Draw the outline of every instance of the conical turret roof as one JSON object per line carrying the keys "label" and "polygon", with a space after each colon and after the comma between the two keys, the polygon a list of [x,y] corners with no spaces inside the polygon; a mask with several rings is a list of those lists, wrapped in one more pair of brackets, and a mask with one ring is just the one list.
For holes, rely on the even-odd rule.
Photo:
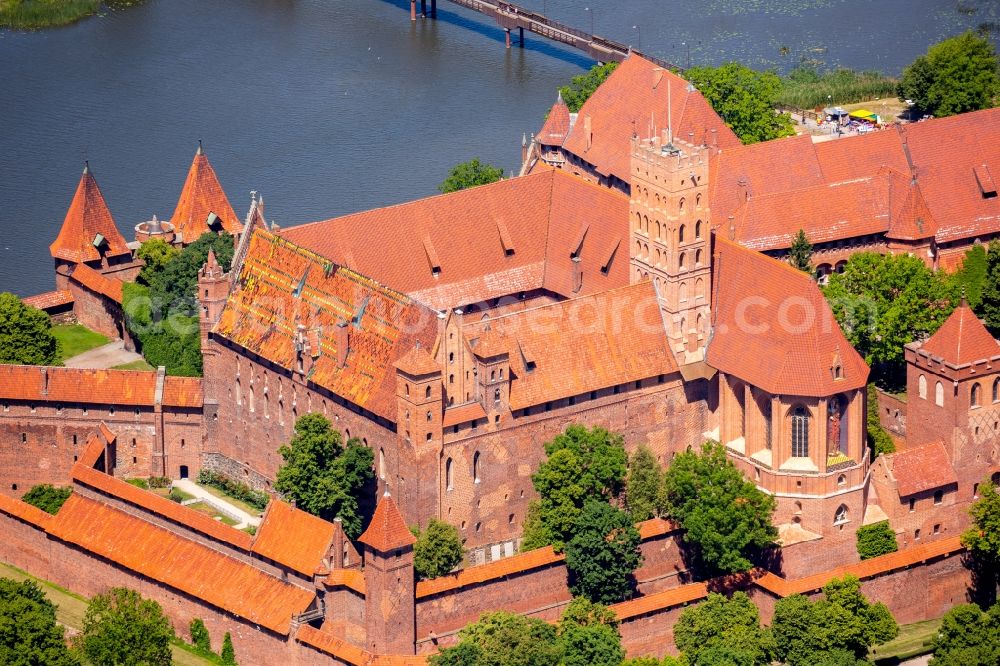
{"label": "conical turret roof", "polygon": [[209,227],[208,221],[210,213],[215,215],[222,230],[231,233],[239,233],[242,227],[236,214],[224,192],[214,170],[200,144],[191,165],[171,221],[176,231],[182,234],[184,243],[192,243],[205,232],[218,230]]}
{"label": "conical turret roof", "polygon": [[387,492],[380,500],[367,530],[359,537],[359,541],[377,550],[384,552],[412,545],[416,542],[416,539],[407,527],[403,518],[393,498]]}
{"label": "conical turret roof", "polygon": [[88,166],[84,169],[76,191],[56,240],[50,246],[50,253],[55,258],[76,262],[99,261],[102,257],[98,246],[104,246],[106,255],[113,256],[130,253],[126,241],[117,228],[96,181]]}
{"label": "conical turret roof", "polygon": [[1000,355],[1000,345],[990,334],[972,310],[963,302],[949,317],[945,322],[921,347],[923,351],[955,365],[962,365],[973,362],[990,359]]}

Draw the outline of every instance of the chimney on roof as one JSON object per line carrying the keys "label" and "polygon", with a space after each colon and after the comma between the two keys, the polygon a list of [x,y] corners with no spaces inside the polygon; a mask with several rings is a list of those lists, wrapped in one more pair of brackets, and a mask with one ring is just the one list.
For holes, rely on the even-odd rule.
{"label": "chimney on roof", "polygon": [[342,320],[335,326],[335,342],[337,358],[337,364],[338,368],[343,368],[346,364],[347,357],[349,352],[350,338],[350,332],[347,321]]}
{"label": "chimney on roof", "polygon": [[[48,386],[49,376],[47,371],[47,367],[41,367],[42,380],[42,395],[47,397],[48,391]],[[964,298],[964,286],[963,288],[963,300]]]}
{"label": "chimney on roof", "polygon": [[728,218],[729,223],[728,234],[730,240],[735,240],[735,234],[736,236],[735,228],[734,215],[729,215]]}
{"label": "chimney on roof", "polygon": [[593,135],[592,128],[591,119],[590,115],[586,115],[584,119],[584,129],[586,140],[586,150],[589,150],[592,146]]}

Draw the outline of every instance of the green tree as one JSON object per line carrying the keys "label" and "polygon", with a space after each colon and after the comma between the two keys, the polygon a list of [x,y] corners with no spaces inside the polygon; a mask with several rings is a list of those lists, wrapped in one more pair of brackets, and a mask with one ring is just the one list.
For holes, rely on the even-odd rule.
{"label": "green tree", "polygon": [[925,56],[921,55],[903,71],[898,90],[900,98],[911,100],[919,110],[941,117],[992,107],[1000,90],[1000,68],[994,48],[989,40],[970,31],[930,46]]}
{"label": "green tree", "polygon": [[706,576],[747,571],[752,567],[751,558],[760,550],[770,546],[778,534],[771,521],[775,508],[775,500],[746,479],[727,457],[721,443],[709,441],[704,444],[701,452],[687,451],[676,456],[665,472],[661,503],[668,514],[684,528],[684,542],[694,548],[692,565]]}
{"label": "green tree", "polygon": [[651,657],[640,657],[624,660],[620,666],[685,666],[683,660],[670,656],[666,656],[661,660]]}
{"label": "green tree", "polygon": [[774,658],[775,648],[770,631],[761,627],[758,608],[745,593],[740,591],[727,598],[723,594],[711,593],[704,603],[684,609],[674,628],[675,643],[682,652],[686,663],[699,665],[768,666]]}
{"label": "green tree", "polygon": [[618,623],[613,611],[600,604],[593,603],[584,598],[575,598],[564,611],[557,630],[557,637],[562,653],[561,666],[620,666],[625,655],[618,629]]}
{"label": "green tree", "polygon": [[72,493],[72,487],[55,487],[49,484],[40,484],[32,487],[21,499],[25,502],[32,505],[50,514],[55,515]]}
{"label": "green tree", "polygon": [[189,631],[192,643],[198,651],[204,654],[211,654],[211,645],[209,633],[202,619],[196,618],[191,621],[189,627]]}
{"label": "green tree", "polygon": [[789,263],[794,267],[804,272],[811,274],[813,270],[812,263],[812,245],[808,240],[804,231],[800,229],[793,240],[789,253]]}
{"label": "green tree", "polygon": [[626,499],[628,508],[635,521],[643,521],[652,518],[658,514],[658,496],[663,476],[656,458],[645,444],[640,444],[628,461],[628,475],[626,481]]}
{"label": "green tree", "polygon": [[918,338],[936,331],[952,311],[957,301],[954,285],[933,272],[917,257],[909,255],[883,255],[875,253],[859,253],[850,258],[843,273],[831,275],[829,283],[823,290],[837,320],[849,341],[873,368],[877,381],[889,386],[901,384],[905,376],[904,346]]}
{"label": "green tree", "polygon": [[414,568],[418,578],[423,579],[435,578],[447,574],[462,562],[464,555],[463,541],[457,529],[449,523],[431,518],[426,529],[422,530],[417,527],[411,529],[417,538],[414,548]]}
{"label": "green tree", "polygon": [[60,354],[60,345],[51,330],[51,320],[45,312],[26,305],[16,296],[8,292],[2,292],[0,296],[0,364],[53,365],[59,362]]}
{"label": "green tree", "polygon": [[598,64],[593,66],[586,73],[573,77],[569,85],[560,88],[560,93],[570,112],[577,113],[583,105],[596,90],[611,74],[619,64],[613,61],[602,65]]}
{"label": "green tree", "polygon": [[448,176],[438,187],[439,191],[443,193],[449,193],[499,181],[503,176],[503,170],[483,162],[476,158],[471,160],[457,164],[451,170]]}
{"label": "green tree", "polygon": [[775,105],[782,88],[781,79],[772,72],[758,72],[736,62],[731,62],[718,67],[696,67],[688,69],[685,74],[691,83],[698,89],[713,108],[744,144],[749,144],[794,135],[793,123],[789,115],[775,112]]}
{"label": "green tree", "polygon": [[979,499],[973,503],[969,510],[973,523],[961,537],[961,542],[969,551],[972,561],[977,590],[983,594],[982,603],[991,603],[996,599],[997,582],[1000,577],[1000,493],[995,485],[988,480],[984,480],[979,486]]}
{"label": "green tree", "polygon": [[137,257],[146,264],[139,275],[139,281],[146,285],[150,284],[150,279],[164,269],[166,265],[179,255],[179,249],[160,238],[153,238],[144,242],[136,252]]}
{"label": "green tree", "polygon": [[895,534],[887,520],[859,527],[856,533],[856,548],[861,559],[865,560],[897,551],[898,547]]}
{"label": "green tree", "polygon": [[994,336],[1000,335],[1000,243],[995,241],[990,243],[986,258],[986,275],[979,304],[976,313],[982,316],[986,325]]}
{"label": "green tree", "polygon": [[[833,664],[856,663],[865,658],[871,646],[891,640],[898,634],[898,627],[887,607],[881,603],[871,604],[860,591],[860,582],[856,577],[848,576],[842,579],[834,579],[823,588],[824,598],[814,602],[801,595],[794,595],[778,601],[775,607],[772,629],[777,649],[777,658],[790,666],[812,666],[817,663]],[[854,662],[847,661],[853,655]]]}
{"label": "green tree", "polygon": [[221,663],[225,666],[237,666],[237,662],[235,656],[235,652],[231,637],[230,632],[225,632],[222,648],[220,654]]}
{"label": "green tree", "polygon": [[522,540],[520,548],[523,553],[552,544],[555,539],[542,518],[542,508],[540,500],[535,499],[530,502],[527,509],[523,529]]}
{"label": "green tree", "polygon": [[82,632],[79,638],[79,646],[84,657],[95,666],[169,666],[171,662],[170,642],[176,635],[158,602],[142,599],[136,591],[125,588],[113,588],[106,593],[93,597],[89,603],[84,618]]}
{"label": "green tree", "polygon": [[501,611],[483,615],[478,622],[468,625],[459,632],[459,644],[430,657],[429,663],[433,666],[557,666],[560,662],[561,652],[557,639],[555,627],[539,619],[525,617],[512,613]]}
{"label": "green tree", "polygon": [[867,386],[866,426],[868,447],[874,456],[895,452],[895,443],[890,434],[881,426],[878,404],[878,390],[873,382]]}
{"label": "green tree", "polygon": [[930,662],[930,666],[995,666],[1000,663],[1000,604],[994,604],[987,613],[974,604],[961,604],[951,608],[945,615],[932,643],[934,655]]}
{"label": "green tree", "polygon": [[539,531],[551,537],[553,546],[560,552],[571,537],[585,503],[590,498],[617,498],[623,490],[626,471],[626,456],[621,435],[611,433],[600,427],[590,429],[574,423],[544,446],[547,458],[532,477],[534,488],[540,494],[539,515],[543,527]]}
{"label": "green tree", "polygon": [[0,663],[10,666],[78,666],[79,660],[68,650],[64,636],[64,628],[56,622],[55,607],[45,596],[40,587],[33,581],[18,582],[7,578],[0,578]]}
{"label": "green tree", "polygon": [[352,540],[361,534],[362,522],[359,501],[366,486],[374,480],[372,469],[374,460],[372,451],[353,438],[343,447],[341,433],[332,428],[329,420],[321,414],[311,413],[298,418],[294,427],[295,434],[288,444],[278,449],[285,463],[278,470],[274,488],[288,500],[295,500],[299,508],[328,520],[341,518],[344,531]]}
{"label": "green tree", "polygon": [[592,499],[587,502],[578,517],[573,536],[566,546],[566,564],[569,575],[570,590],[574,596],[582,596],[597,603],[612,603],[621,601],[632,595],[632,574],[642,561],[642,556],[639,550],[641,539],[630,515],[600,499]]}
{"label": "green tree", "polygon": [[965,295],[968,304],[975,312],[980,313],[980,307],[983,297],[983,291],[986,286],[988,265],[986,246],[977,244],[967,251],[963,261],[962,267],[951,276],[955,291]]}

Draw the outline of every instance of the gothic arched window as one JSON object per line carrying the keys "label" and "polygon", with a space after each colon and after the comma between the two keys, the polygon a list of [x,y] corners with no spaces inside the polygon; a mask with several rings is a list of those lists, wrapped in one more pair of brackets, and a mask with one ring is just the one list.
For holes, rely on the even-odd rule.
{"label": "gothic arched window", "polygon": [[807,410],[803,406],[798,406],[794,408],[791,420],[792,434],[792,457],[809,457],[809,415]]}
{"label": "gothic arched window", "polygon": [[944,391],[942,383],[938,380],[935,387],[935,405],[943,407],[944,399]]}
{"label": "gothic arched window", "polygon": [[473,462],[473,478],[475,483],[480,483],[480,452],[476,451],[474,455]]}
{"label": "gothic arched window", "polygon": [[453,489],[453,462],[451,458],[447,458],[445,469],[446,489],[450,491]]}
{"label": "gothic arched window", "polygon": [[925,375],[920,375],[918,379],[918,391],[920,399],[927,399],[927,383]]}
{"label": "gothic arched window", "polygon": [[835,514],[834,521],[834,525],[839,525],[848,522],[848,510],[847,506],[842,504],[838,508]]}
{"label": "gothic arched window", "polygon": [[979,407],[981,402],[981,388],[979,382],[974,383],[971,389],[970,402],[970,407]]}

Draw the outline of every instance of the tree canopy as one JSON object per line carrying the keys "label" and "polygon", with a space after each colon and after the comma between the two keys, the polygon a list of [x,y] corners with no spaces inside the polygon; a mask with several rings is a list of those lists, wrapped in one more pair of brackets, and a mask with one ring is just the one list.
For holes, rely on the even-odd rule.
{"label": "tree canopy", "polygon": [[294,426],[294,435],[288,444],[278,449],[285,463],[278,469],[274,489],[289,500],[295,500],[298,508],[328,520],[341,518],[344,531],[352,540],[361,534],[363,523],[360,507],[360,500],[367,486],[375,480],[372,468],[374,460],[372,451],[354,437],[344,447],[340,432],[333,429],[329,420],[321,414],[311,413],[299,417]]}
{"label": "tree canopy", "polygon": [[59,344],[51,329],[51,320],[44,311],[25,305],[16,295],[4,291],[0,296],[0,364],[52,365],[59,362],[60,353]]}
{"label": "tree canopy", "polygon": [[922,336],[933,334],[947,318],[958,301],[954,284],[931,271],[919,258],[909,255],[883,255],[871,252],[855,254],[848,260],[843,273],[834,273],[823,290],[837,320],[849,341],[871,367],[877,381],[890,386],[901,384],[905,376],[904,345]]}
{"label": "tree canopy", "polygon": [[919,110],[941,117],[988,108],[994,105],[995,99],[1000,92],[1000,66],[993,46],[987,38],[969,31],[931,46],[925,55],[921,55],[903,71],[898,91],[900,97],[912,101]]}
{"label": "tree canopy", "polygon": [[691,549],[692,566],[706,576],[748,571],[753,565],[752,558],[760,551],[770,546],[778,534],[771,521],[776,505],[773,497],[762,492],[739,471],[727,457],[723,445],[710,441],[703,445],[701,452],[687,451],[677,455],[665,472],[661,502],[667,514],[678,522],[685,531],[683,540]]}
{"label": "tree canopy", "polygon": [[40,484],[32,487],[21,499],[25,502],[32,505],[50,514],[55,515],[72,493],[72,487],[55,487],[50,484]]}
{"label": "tree canopy", "polygon": [[864,560],[897,551],[898,547],[895,533],[886,520],[875,523],[859,527],[856,533],[856,547],[860,558]]}
{"label": "tree canopy", "polygon": [[800,229],[793,240],[789,254],[789,263],[794,267],[804,272],[811,274],[813,269],[812,264],[812,245],[808,240],[804,231]]}
{"label": "tree canopy", "polygon": [[566,546],[566,564],[569,575],[569,586],[573,596],[582,596],[592,601],[602,603],[613,603],[621,601],[631,596],[633,587],[632,574],[643,560],[639,548],[641,538],[630,515],[600,499],[590,499],[578,517],[573,536]]}
{"label": "tree canopy", "polygon": [[620,666],[625,654],[618,629],[618,623],[613,611],[602,605],[583,598],[575,598],[564,611],[557,629],[557,639],[562,651],[560,666]]}
{"label": "tree canopy", "polygon": [[448,177],[437,187],[441,193],[449,193],[498,181],[503,178],[503,169],[495,167],[490,164],[481,162],[477,157],[468,161],[457,164],[450,170]]}
{"label": "tree canopy", "polygon": [[[981,244],[976,244],[966,252],[962,265],[951,277],[953,283],[957,292],[965,295],[968,304],[975,312],[980,313],[984,290],[987,286],[987,278],[989,263],[987,248]],[[994,253],[993,266],[997,265],[1000,258],[1000,245]]]}
{"label": "tree canopy", "polygon": [[985,613],[975,604],[961,604],[951,608],[945,615],[940,627],[933,640],[933,657],[928,666],[994,666],[1000,663],[1000,604],[995,604]]}
{"label": "tree canopy", "polygon": [[974,557],[984,562],[992,564],[995,570],[1000,568],[1000,493],[995,485],[987,480],[979,485],[979,499],[973,503],[969,510],[972,520],[972,525],[961,537],[962,543]]}
{"label": "tree canopy", "polygon": [[817,664],[854,664],[864,660],[870,647],[894,639],[898,633],[898,627],[887,607],[882,603],[871,604],[861,592],[859,580],[851,575],[841,579],[834,579],[823,588],[824,598],[817,601],[811,601],[803,595],[793,595],[779,600],[776,604],[771,628],[774,636],[778,659],[790,666],[813,666]]}
{"label": "tree canopy", "polygon": [[544,446],[547,457],[532,478],[534,487],[540,496],[536,521],[526,520],[525,541],[533,547],[551,544],[560,552],[572,536],[579,516],[589,498],[617,498],[623,490],[626,471],[626,455],[621,435],[596,427],[590,429],[575,423]]}
{"label": "tree canopy", "polygon": [[603,65],[599,64],[593,66],[586,73],[573,77],[568,85],[560,88],[560,93],[570,112],[577,113],[583,105],[596,90],[611,74],[618,67],[618,62],[609,62]]}
{"label": "tree canopy", "polygon": [[878,390],[874,383],[870,383],[867,387],[868,398],[866,408],[866,420],[867,442],[873,457],[884,454],[895,452],[895,443],[888,431],[882,426],[879,413]]}
{"label": "tree canopy", "polygon": [[45,596],[40,587],[33,581],[18,582],[7,578],[0,578],[0,663],[10,666],[76,666],[81,662],[67,647],[64,636],[64,628],[56,622],[55,607]]}
{"label": "tree canopy", "polygon": [[761,627],[758,608],[743,591],[738,591],[728,598],[721,594],[711,593],[703,603],[688,608],[683,611],[674,628],[675,645],[682,651],[684,663],[711,666],[769,666],[773,660],[776,649],[770,631]]}
{"label": "tree canopy", "polygon": [[143,599],[136,591],[125,588],[113,588],[106,593],[93,597],[89,603],[84,618],[82,632],[78,638],[80,651],[88,661],[98,666],[169,666],[171,662],[170,642],[175,636],[172,626],[156,601]]}
{"label": "tree canopy", "polygon": [[985,324],[994,336],[1000,335],[1000,243],[995,241],[990,244],[986,255],[984,277],[979,302],[973,305],[971,288],[968,293],[969,303],[984,320]]}
{"label": "tree canopy", "polygon": [[662,473],[656,458],[645,444],[640,444],[629,459],[628,464],[628,475],[626,481],[626,502],[633,519],[638,522],[650,519],[658,514],[658,499],[660,487],[662,483]]}
{"label": "tree canopy", "polygon": [[781,79],[774,72],[758,72],[736,62],[731,62],[718,67],[694,67],[686,70],[685,75],[694,86],[698,89],[713,108],[744,144],[749,144],[794,135],[793,123],[789,115],[775,112],[775,105],[782,90]]}
{"label": "tree canopy", "polygon": [[415,526],[412,530],[417,539],[414,548],[414,567],[417,577],[421,579],[435,578],[447,574],[463,561],[464,555],[463,541],[457,529],[449,523],[431,518],[426,528],[422,530]]}

